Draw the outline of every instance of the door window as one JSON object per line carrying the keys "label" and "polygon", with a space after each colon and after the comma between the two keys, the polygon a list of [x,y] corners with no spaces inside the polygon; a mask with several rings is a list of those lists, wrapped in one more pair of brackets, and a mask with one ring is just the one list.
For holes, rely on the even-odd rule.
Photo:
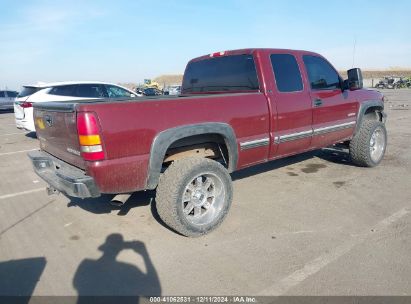
{"label": "door window", "polygon": [[131,97],[132,93],[122,88],[116,86],[110,85],[105,85],[107,92],[109,98],[116,98]]}
{"label": "door window", "polygon": [[270,57],[275,77],[277,88],[279,92],[291,92],[302,91],[303,87],[301,75],[297,62],[294,56],[289,54],[272,54]]}
{"label": "door window", "polygon": [[303,60],[307,71],[311,89],[316,90],[332,90],[340,88],[340,78],[338,74],[332,66],[326,61],[322,58],[316,56],[304,55]]}
{"label": "door window", "polygon": [[62,86],[58,86],[51,88],[51,89],[48,94],[62,96],[75,96],[75,93],[76,85],[64,85]]}
{"label": "door window", "polygon": [[104,98],[105,96],[103,89],[103,86],[98,84],[79,84],[78,86],[77,84],[76,97],[93,98]]}

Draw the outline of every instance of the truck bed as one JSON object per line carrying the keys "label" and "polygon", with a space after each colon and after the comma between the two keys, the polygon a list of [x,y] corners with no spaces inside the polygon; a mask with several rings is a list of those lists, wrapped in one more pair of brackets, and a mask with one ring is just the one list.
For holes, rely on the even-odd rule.
{"label": "truck bed", "polygon": [[[237,154],[239,142],[253,141],[269,137],[269,114],[265,94],[258,92],[253,93],[201,94],[137,98],[86,100],[82,101],[37,103],[35,106],[34,119],[42,121],[52,120],[52,126],[36,127],[41,149],[59,159],[83,170],[88,174],[94,177],[100,185],[110,185],[110,188],[100,189],[105,193],[135,191],[143,189],[147,186],[147,173],[151,155],[156,155],[158,151],[151,151],[155,138],[162,132],[176,128],[207,123],[216,124],[223,124],[229,128],[234,135],[234,148]],[[101,140],[105,155],[105,160],[93,162],[84,160],[81,156],[76,119],[79,112],[95,113],[99,124]],[[266,160],[268,156],[269,144],[253,149],[245,150],[238,156],[232,158],[232,168],[240,168],[259,160]]]}

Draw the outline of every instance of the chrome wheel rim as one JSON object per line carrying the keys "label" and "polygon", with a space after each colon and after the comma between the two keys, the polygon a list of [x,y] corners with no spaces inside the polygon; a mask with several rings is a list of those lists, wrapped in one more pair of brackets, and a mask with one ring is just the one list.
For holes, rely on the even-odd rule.
{"label": "chrome wheel rim", "polygon": [[213,173],[205,173],[194,178],[191,182],[187,184],[184,190],[182,200],[182,205],[183,213],[187,221],[196,225],[207,225],[217,218],[223,208],[226,196],[225,188],[221,179]]}
{"label": "chrome wheel rim", "polygon": [[381,128],[376,128],[378,129],[375,129],[371,137],[370,142],[370,155],[372,160],[376,163],[380,161],[383,155],[385,148],[385,143],[386,141],[385,134]]}

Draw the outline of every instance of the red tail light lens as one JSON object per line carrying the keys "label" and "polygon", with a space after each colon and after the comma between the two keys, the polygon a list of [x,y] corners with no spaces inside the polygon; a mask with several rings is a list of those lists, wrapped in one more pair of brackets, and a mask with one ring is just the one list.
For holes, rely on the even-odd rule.
{"label": "red tail light lens", "polygon": [[100,136],[100,131],[97,118],[95,114],[91,112],[79,112],[77,115],[77,128],[79,139],[81,154],[84,160],[92,161],[103,160],[105,156]]}
{"label": "red tail light lens", "polygon": [[24,102],[20,103],[20,106],[23,108],[31,108],[32,107],[32,103],[30,102]]}

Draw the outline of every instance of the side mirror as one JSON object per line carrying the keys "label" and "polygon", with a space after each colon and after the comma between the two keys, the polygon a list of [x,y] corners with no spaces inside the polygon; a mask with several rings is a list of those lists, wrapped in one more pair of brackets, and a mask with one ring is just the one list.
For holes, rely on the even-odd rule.
{"label": "side mirror", "polygon": [[348,90],[355,90],[362,89],[363,87],[363,79],[361,69],[357,68],[354,68],[347,71],[348,79],[346,82]]}

